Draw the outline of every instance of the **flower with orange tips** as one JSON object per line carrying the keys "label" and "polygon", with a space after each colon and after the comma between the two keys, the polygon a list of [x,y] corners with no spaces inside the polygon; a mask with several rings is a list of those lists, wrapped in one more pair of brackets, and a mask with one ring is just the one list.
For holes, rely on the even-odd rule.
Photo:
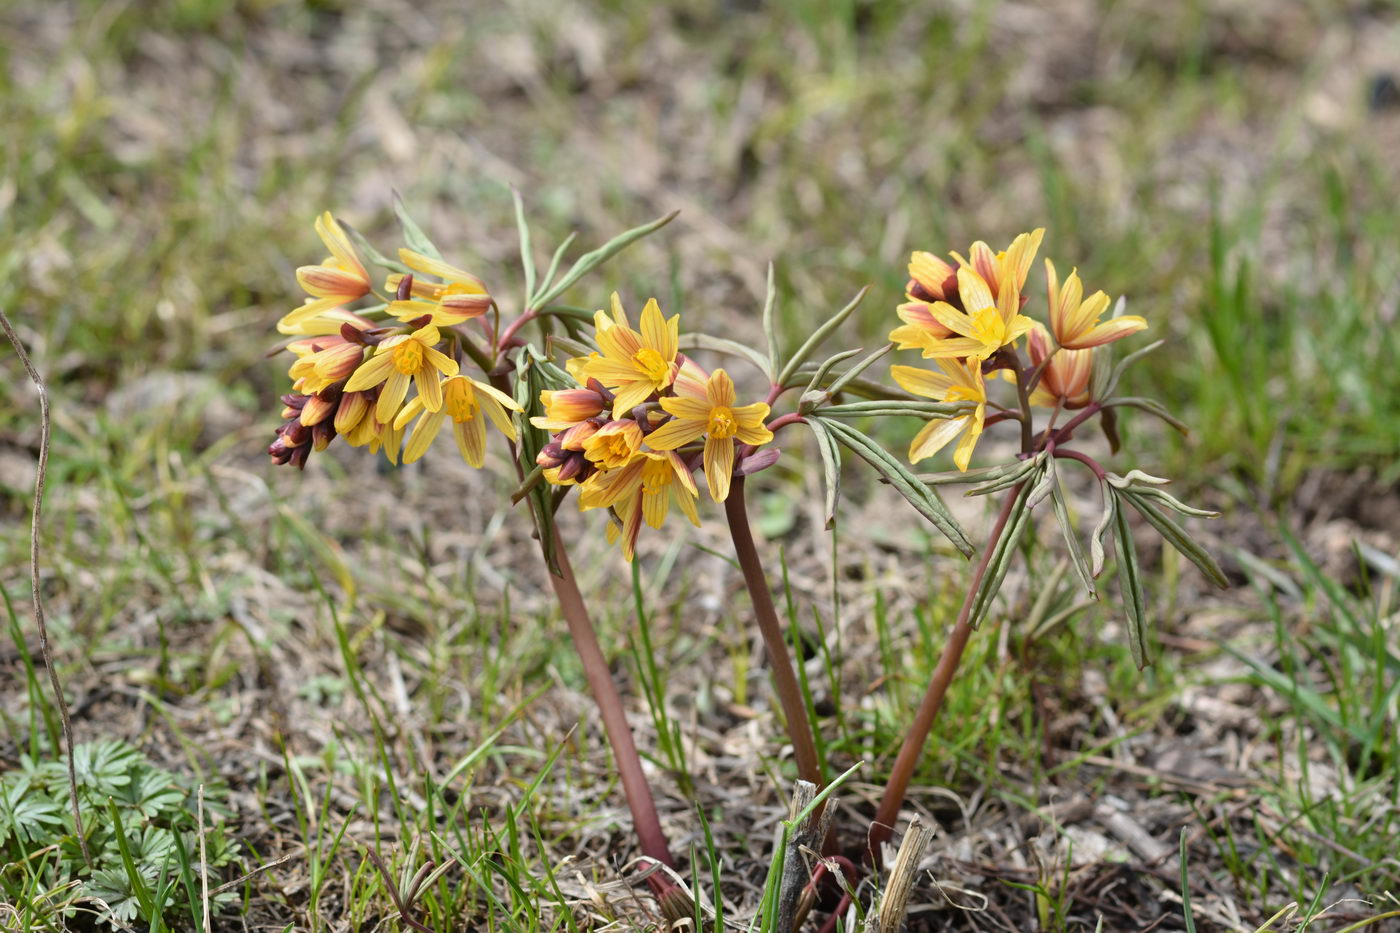
{"label": "flower with orange tips", "polygon": [[935,371],[901,365],[891,366],[891,376],[903,388],[910,393],[942,402],[970,402],[976,405],[970,413],[947,419],[930,421],[916,434],[909,451],[909,459],[913,463],[934,455],[961,433],[962,437],[954,452],[954,461],[960,471],[967,471],[973,451],[983,430],[987,398],[980,364],[963,360],[937,358],[935,362],[939,369]]}
{"label": "flower with orange tips", "polygon": [[641,332],[632,329],[617,293],[611,295],[612,316],[601,310],[595,314],[595,336],[601,353],[586,359],[574,376],[582,382],[591,377],[615,393],[613,412],[620,417],[652,395],[671,386],[678,371],[679,316],[664,317],[655,299],[648,300],[641,315]]}
{"label": "flower with orange tips", "polygon": [[[433,282],[422,279],[417,275],[413,277],[408,299],[391,301],[388,307],[389,313],[401,320],[412,320],[425,315],[431,316],[430,323],[440,326],[450,326],[484,315],[491,305],[492,298],[481,279],[453,265],[408,249],[400,248],[399,259],[417,273],[434,276],[442,282]],[[386,287],[391,293],[397,293],[404,277],[398,273],[388,276]]]}
{"label": "flower with orange tips", "polygon": [[468,465],[479,468],[485,463],[486,419],[512,442],[517,439],[516,429],[507,411],[521,411],[520,406],[509,396],[487,384],[459,374],[442,381],[442,407],[435,411],[428,410],[421,394],[403,407],[394,420],[394,428],[401,431],[417,416],[418,421],[404,446],[403,459],[405,463],[414,462],[424,455],[446,421],[451,419],[459,452]]}
{"label": "flower with orange tips", "polygon": [[763,425],[770,409],[764,402],[735,407],[734,384],[725,370],[717,369],[709,376],[703,396],[690,393],[660,399],[661,407],[673,417],[647,436],[646,445],[654,450],[673,450],[705,436],[703,463],[708,486],[714,501],[719,502],[727,498],[734,466],[735,442],[757,445],[771,441],[774,435]]}
{"label": "flower with orange tips", "polygon": [[1061,285],[1052,260],[1045,259],[1048,289],[1050,326],[1058,345],[1065,350],[1085,350],[1111,342],[1145,329],[1148,325],[1144,318],[1134,315],[1123,315],[1101,323],[1099,319],[1110,304],[1110,298],[1102,291],[1097,291],[1087,299],[1083,299],[1083,286],[1075,269]]}
{"label": "flower with orange tips", "polygon": [[672,504],[676,506],[693,525],[700,525],[696,503],[698,492],[690,470],[676,451],[642,451],[622,468],[598,473],[583,485],[580,495],[580,509],[612,508],[621,523],[620,529],[610,528],[610,539],[615,535],[620,536],[624,557],[629,561],[633,559],[636,541],[643,522],[654,529],[661,528]]}
{"label": "flower with orange tips", "polygon": [[316,219],[315,230],[331,254],[320,265],[300,267],[296,273],[298,282],[313,299],[283,317],[278,328],[294,327],[306,319],[315,317],[335,307],[356,301],[371,291],[372,285],[366,270],[345,233],[328,210]]}
{"label": "flower with orange tips", "polygon": [[585,457],[601,470],[615,470],[628,464],[639,452],[643,437],[641,428],[635,420],[621,419],[605,423],[582,443]]}
{"label": "flower with orange tips", "polygon": [[345,386],[346,391],[361,391],[383,384],[376,406],[376,415],[381,422],[392,422],[407,393],[411,381],[417,388],[419,397],[428,411],[436,413],[443,405],[442,387],[439,375],[456,376],[460,368],[455,361],[434,347],[442,340],[438,328],[430,324],[410,333],[395,335],[384,340],[376,348],[375,354],[355,371]]}

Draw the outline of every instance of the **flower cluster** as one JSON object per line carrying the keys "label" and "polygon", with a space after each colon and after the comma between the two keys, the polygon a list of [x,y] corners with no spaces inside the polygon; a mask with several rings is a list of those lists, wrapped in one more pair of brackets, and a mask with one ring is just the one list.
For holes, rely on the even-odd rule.
{"label": "flower cluster", "polygon": [[737,406],[734,383],[724,368],[708,373],[679,351],[679,315],[666,318],[653,298],[644,306],[638,331],[632,328],[617,293],[612,294],[611,314],[598,310],[594,323],[598,352],[568,360],[567,368],[578,387],[543,391],[540,400],[546,414],[531,419],[532,424],[553,434],[537,458],[547,480],[556,485],[579,485],[581,509],[609,509],[617,522],[609,532],[620,540],[624,555],[631,561],[642,523],[659,530],[673,505],[692,523],[699,525],[696,503],[699,493],[692,473],[702,467],[711,496],[717,503],[726,500],[734,471],[744,469],[743,457],[774,437],[764,424],[770,409],[765,402]]}
{"label": "flower cluster", "polygon": [[[953,418],[928,423],[914,439],[908,455],[913,463],[931,456],[961,435],[953,457],[959,470],[967,471],[972,453],[987,421],[987,380],[1002,374],[1012,383],[1024,378],[1029,403],[1058,410],[1081,408],[1089,404],[1094,349],[1148,327],[1141,316],[1123,315],[1101,320],[1111,301],[1101,290],[1086,298],[1076,269],[1061,284],[1052,260],[1046,259],[1049,328],[1021,312],[1026,303],[1025,284],[1044,235],[1043,228],[1016,237],[1006,250],[994,253],[982,240],[974,243],[967,258],[952,252],[953,264],[929,252],[912,253],[905,302],[896,309],[903,324],[888,335],[899,349],[918,349],[938,367],[934,371],[899,364],[891,368],[891,375],[905,391],[941,402],[971,402],[972,410]],[[1016,341],[1027,336],[1029,365],[1020,357]]]}
{"label": "flower cluster", "polygon": [[349,307],[376,294],[373,284],[348,235],[328,212],[317,219],[314,227],[331,255],[319,265],[299,268],[296,277],[309,298],[279,321],[277,330],[294,338],[284,348],[296,357],[289,370],[293,391],[282,397],[284,420],[267,452],[274,462],[303,468],[311,452],[323,450],[340,435],[352,446],[383,452],[391,462],[418,460],[450,420],[461,456],[475,468],[484,464],[487,420],[513,442],[517,435],[510,413],[521,408],[509,395],[462,372],[466,336],[453,328],[487,312],[492,300],[481,279],[442,261],[409,249],[399,249],[400,263],[410,272],[389,274],[384,289],[394,297],[356,312]]}

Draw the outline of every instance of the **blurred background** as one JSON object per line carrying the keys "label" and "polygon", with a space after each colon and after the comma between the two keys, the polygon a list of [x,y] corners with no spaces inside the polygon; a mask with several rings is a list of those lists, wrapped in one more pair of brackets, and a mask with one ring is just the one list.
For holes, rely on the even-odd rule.
{"label": "blurred background", "polygon": [[[1027,894],[993,882],[988,862],[1054,880],[1060,866],[1098,866],[1045,886],[1069,905],[1060,928],[1103,912],[1121,841],[1087,815],[1075,849],[1039,807],[1111,793],[1175,856],[1177,827],[1190,825],[1199,929],[1254,927],[1287,903],[1364,898],[1400,882],[1391,845],[1397,783],[1395,587],[1400,530],[1400,5],[1259,0],[884,3],[829,0],[639,3],[185,0],[8,2],[0,14],[0,299],[54,395],[44,585],[81,739],[122,738],[167,769],[226,781],[243,870],[300,850],[349,867],[328,883],[295,856],[242,888],[234,915],[253,925],[354,927],[392,911],[356,849],[318,849],[322,823],[383,844],[397,869],[433,819],[400,809],[500,726],[511,749],[481,755],[468,799],[492,820],[537,819],[542,838],[513,857],[525,877],[562,851],[600,884],[627,858],[625,820],[601,737],[582,728],[535,797],[521,792],[589,705],[533,559],[525,523],[504,498],[504,450],[479,474],[441,450],[416,468],[389,471],[339,444],[300,475],[265,463],[287,361],[266,359],[277,318],[302,300],[293,271],[323,257],[310,223],[327,208],[390,252],[395,189],[446,255],[507,297],[521,291],[510,187],[521,190],[542,255],[576,229],[581,250],[674,208],[682,215],[571,293],[571,303],[596,308],[617,288],[634,310],[651,294],[690,327],[758,342],[766,262],[776,262],[782,328],[793,340],[871,284],[851,345],[877,346],[893,323],[911,249],[945,252],[1047,226],[1043,251],[1143,315],[1166,345],[1131,372],[1131,394],[1157,397],[1194,429],[1186,438],[1128,418],[1129,465],[1177,478],[1183,496],[1226,513],[1201,533],[1239,585],[1220,596],[1174,555],[1150,556],[1162,662],[1141,678],[1127,659],[1111,601],[1031,649],[1011,622],[987,635],[923,778],[964,799],[919,798],[950,834],[936,871],[1023,912]],[[601,523],[570,518],[583,565],[663,791],[668,827],[692,843],[697,799],[715,824],[731,903],[751,906],[786,783],[760,659],[717,525],[647,551],[636,578],[668,676],[646,673],[626,565],[602,544]],[[765,478],[755,509],[774,560],[788,560],[792,623],[819,642],[839,632],[840,674],[814,663],[834,757],[886,766],[964,571],[915,528],[889,525],[889,494],[854,470],[839,556],[815,519],[820,506],[799,447]],[[26,563],[39,417],[33,391],[8,346],[0,357],[0,583],[16,608],[6,649],[0,772],[31,744],[35,706]],[[1172,885],[1144,871],[1111,929],[1151,923]],[[464,876],[444,923],[479,917],[500,878]],[[1047,562],[1010,588],[1004,618],[1018,619]],[[917,921],[938,929],[970,922],[944,905]],[[1199,750],[1195,764],[1157,760],[1183,742]],[[892,448],[907,443],[913,424],[889,428]],[[537,891],[535,910],[569,912]],[[634,909],[591,906],[604,919]]]}

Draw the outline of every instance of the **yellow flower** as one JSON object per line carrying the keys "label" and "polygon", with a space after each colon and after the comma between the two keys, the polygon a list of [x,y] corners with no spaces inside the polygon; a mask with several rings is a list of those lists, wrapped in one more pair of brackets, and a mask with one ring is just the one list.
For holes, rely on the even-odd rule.
{"label": "yellow flower", "polygon": [[540,393],[540,400],[545,410],[545,415],[530,418],[532,426],[551,431],[561,431],[571,428],[578,423],[598,416],[604,411],[606,403],[602,395],[590,389],[580,388],[554,391],[545,390]]}
{"label": "yellow flower", "polygon": [[930,421],[915,437],[908,452],[912,464],[933,455],[963,432],[963,436],[955,450],[954,460],[959,470],[966,471],[973,451],[984,426],[986,403],[985,386],[980,366],[975,362],[939,358],[935,360],[940,371],[930,371],[914,367],[898,365],[891,367],[891,375],[900,386],[911,393],[943,402],[967,401],[977,403],[973,412],[953,418]]}
{"label": "yellow flower", "polygon": [[965,314],[944,301],[930,306],[930,313],[934,320],[956,336],[928,340],[923,348],[923,356],[931,358],[968,358],[984,360],[1025,334],[1033,324],[1031,319],[1019,313],[1020,291],[1004,281],[999,297],[994,297],[989,285],[980,274],[967,265],[957,271],[960,298],[966,310]]}
{"label": "yellow flower", "polygon": [[459,374],[442,381],[443,406],[437,411],[428,410],[421,395],[405,405],[394,420],[394,428],[401,431],[415,417],[421,416],[408,438],[403,457],[405,463],[411,463],[422,457],[438,434],[445,420],[451,419],[459,452],[469,465],[479,468],[484,464],[486,433],[484,415],[511,441],[516,441],[516,429],[506,410],[521,411],[520,406],[509,396],[489,385]]}
{"label": "yellow flower", "polygon": [[[401,261],[416,272],[441,278],[441,283],[427,281],[415,276],[412,282],[410,299],[392,301],[388,306],[389,313],[401,320],[411,320],[426,314],[432,317],[430,323],[440,326],[451,326],[482,315],[490,308],[492,299],[481,279],[459,268],[408,249],[401,248],[398,254]],[[400,273],[388,276],[386,287],[392,295],[397,292],[403,277]]]}
{"label": "yellow flower", "polygon": [[1032,404],[1048,407],[1059,405],[1071,409],[1083,407],[1090,401],[1089,387],[1093,366],[1093,349],[1071,350],[1055,349],[1044,326],[1037,322],[1027,338],[1031,368],[1038,367],[1049,357],[1041,376],[1029,399]]}
{"label": "yellow flower", "polygon": [[[277,326],[279,333],[307,338],[339,334],[343,324],[349,324],[357,330],[364,331],[375,327],[374,323],[368,319],[352,312],[337,307],[288,323],[289,316],[282,319]],[[289,346],[293,350],[300,341],[293,341]]]}
{"label": "yellow flower", "polygon": [[773,435],[763,424],[770,410],[766,403],[756,403],[736,408],[733,382],[724,369],[717,369],[708,379],[703,397],[690,394],[660,399],[661,407],[673,417],[646,437],[646,444],[654,450],[674,450],[705,435],[703,463],[710,492],[716,502],[723,501],[728,495],[734,462],[735,442],[756,445],[771,442]]}
{"label": "yellow flower", "polygon": [[1085,350],[1117,340],[1144,329],[1148,326],[1144,318],[1134,315],[1124,315],[1099,324],[1099,319],[1110,304],[1110,298],[1102,291],[1097,291],[1087,299],[1083,299],[1083,287],[1075,269],[1061,286],[1053,263],[1047,258],[1045,262],[1048,289],[1050,326],[1058,345],[1067,350]]}
{"label": "yellow flower", "polygon": [[931,342],[952,336],[953,332],[938,322],[931,314],[930,303],[936,301],[957,302],[958,286],[955,267],[930,252],[914,251],[907,268],[911,277],[906,287],[907,302],[899,305],[895,311],[904,324],[890,332],[889,340],[896,343],[898,349],[929,349]]}
{"label": "yellow flower", "polygon": [[585,457],[601,470],[614,470],[629,463],[640,450],[643,435],[640,426],[631,419],[620,419],[603,425],[583,442],[583,450]]}
{"label": "yellow flower", "polygon": [[628,561],[633,559],[636,540],[643,522],[655,529],[661,528],[673,503],[694,525],[700,525],[696,504],[698,492],[692,476],[681,457],[673,451],[658,453],[643,451],[621,468],[596,474],[583,484],[580,496],[580,506],[583,510],[612,507],[621,522],[620,536],[624,555]]}
{"label": "yellow flower", "polygon": [[[962,267],[971,267],[987,284],[994,298],[1001,300],[1003,287],[1014,289],[1018,303],[1031,266],[1044,236],[1044,228],[1038,228],[1030,232],[1018,235],[1004,252],[994,253],[984,241],[976,241],[970,249],[970,259],[965,259],[957,253],[952,253]],[[964,307],[970,310],[972,306],[964,301]]]}
{"label": "yellow flower", "polygon": [[581,383],[592,377],[616,393],[613,409],[615,416],[622,416],[654,393],[670,387],[677,374],[677,355],[679,339],[679,316],[664,318],[655,299],[649,300],[641,313],[641,332],[631,329],[617,293],[611,295],[612,319],[601,309],[595,316],[595,336],[602,355],[588,357],[575,375]]}
{"label": "yellow flower", "polygon": [[372,291],[369,276],[345,233],[328,210],[315,221],[315,230],[331,254],[321,265],[300,267],[296,273],[299,284],[314,299],[286,315],[279,324],[279,331],[286,327],[294,327],[301,322],[338,306],[355,301]]}
{"label": "yellow flower", "polygon": [[410,381],[414,383],[425,408],[432,413],[441,409],[443,402],[442,388],[439,375],[456,376],[459,368],[456,362],[435,348],[441,339],[438,329],[430,324],[409,334],[401,334],[386,339],[377,346],[375,355],[361,365],[350,378],[345,387],[346,391],[360,391],[383,384],[376,407],[376,415],[382,423],[392,421],[406,395]]}
{"label": "yellow flower", "polygon": [[289,369],[294,390],[307,394],[317,393],[340,381],[348,378],[362,362],[365,352],[363,345],[347,341],[338,336],[317,338],[306,345],[299,341],[289,348],[299,356]]}

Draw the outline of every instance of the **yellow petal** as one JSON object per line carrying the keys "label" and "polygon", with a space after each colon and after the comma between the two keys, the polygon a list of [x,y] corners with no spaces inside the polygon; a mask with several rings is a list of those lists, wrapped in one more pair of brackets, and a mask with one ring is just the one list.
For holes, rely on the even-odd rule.
{"label": "yellow petal", "polygon": [[891,376],[901,388],[910,393],[932,399],[941,401],[947,392],[954,384],[947,374],[905,365],[895,365],[890,368]]}
{"label": "yellow petal", "polygon": [[935,454],[957,436],[971,421],[970,415],[950,419],[930,421],[921,429],[912,441],[909,452],[910,462],[915,464]]}
{"label": "yellow petal", "polygon": [[415,271],[424,274],[433,275],[450,282],[461,281],[472,281],[479,282],[480,280],[461,269],[438,259],[433,258],[406,248],[400,248],[398,252],[399,260]]}
{"label": "yellow petal", "polygon": [[436,412],[442,409],[443,402],[442,382],[439,374],[432,369],[423,368],[414,377],[414,382],[418,390],[419,396],[428,412]]}
{"label": "yellow petal", "polygon": [[1065,349],[1080,350],[1092,348],[1120,339],[1147,328],[1148,324],[1144,318],[1134,315],[1124,315],[1099,324],[1082,334],[1071,343],[1064,344]]}
{"label": "yellow petal", "polygon": [[399,372],[395,369],[391,369],[382,389],[376,405],[376,419],[382,423],[387,424],[392,422],[397,411],[407,393],[411,379],[408,375]]}
{"label": "yellow petal", "polygon": [[421,417],[408,437],[403,454],[403,463],[413,463],[424,455],[439,432],[444,420],[444,415],[440,412],[428,412]]}
{"label": "yellow petal", "polygon": [[715,502],[723,502],[729,494],[734,460],[734,444],[732,439],[728,438],[723,439],[707,438],[705,443],[703,461],[708,487]]}
{"label": "yellow petal", "polygon": [[736,398],[733,381],[723,368],[713,371],[707,384],[707,399],[713,407],[732,407]]}
{"label": "yellow petal", "polygon": [[[959,294],[963,306],[970,315],[985,308],[995,307],[995,300],[986,281],[975,270],[965,266],[958,269]],[[937,315],[935,309],[935,317],[947,326],[947,321]]]}
{"label": "yellow petal", "polygon": [[681,418],[674,418],[646,436],[646,445],[656,451],[673,450],[699,438],[706,431],[706,422]]}
{"label": "yellow petal", "polygon": [[454,423],[454,433],[459,451],[464,460],[472,467],[479,468],[485,463],[485,445],[486,439],[484,422],[478,418],[474,418],[465,422]]}
{"label": "yellow petal", "polygon": [[344,388],[349,392],[363,391],[379,384],[389,377],[390,372],[394,369],[393,360],[391,354],[377,354],[361,364],[351,376]]}

